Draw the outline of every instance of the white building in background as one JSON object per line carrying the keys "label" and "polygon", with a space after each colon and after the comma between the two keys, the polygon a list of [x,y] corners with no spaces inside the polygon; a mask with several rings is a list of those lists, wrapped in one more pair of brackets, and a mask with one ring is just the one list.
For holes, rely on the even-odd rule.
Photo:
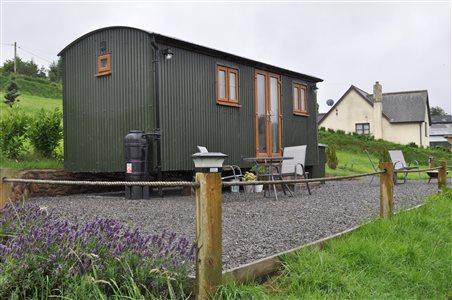
{"label": "white building in background", "polygon": [[404,144],[414,143],[424,147],[429,146],[429,135],[430,113],[428,94],[427,90],[382,93],[382,87],[377,81],[374,86],[374,93],[370,94],[352,85],[327,113],[323,116],[319,122],[319,127],[330,128],[336,130],[342,130],[346,132],[354,132],[361,134],[373,135],[377,139],[381,139],[397,143]]}

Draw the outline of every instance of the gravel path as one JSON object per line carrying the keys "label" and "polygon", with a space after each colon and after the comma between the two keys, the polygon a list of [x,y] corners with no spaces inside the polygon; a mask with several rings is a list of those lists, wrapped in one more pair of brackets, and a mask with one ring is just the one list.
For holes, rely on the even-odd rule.
{"label": "gravel path", "polygon": [[[353,181],[329,182],[319,188],[314,188],[310,197],[306,190],[298,192],[295,197],[289,197],[279,193],[277,202],[274,198],[264,198],[263,194],[223,193],[223,256],[224,268],[227,269],[257,260],[345,230],[379,214],[379,185],[376,181],[369,187],[368,179]],[[163,198],[156,197],[149,200],[125,200],[122,195],[76,195],[61,197],[31,199],[40,205],[55,209],[60,216],[71,221],[84,223],[93,220],[97,217],[114,218],[139,228],[142,232],[151,234],[160,233],[165,229],[194,240],[195,232],[195,205],[194,196],[177,196],[170,192]],[[421,203],[426,196],[436,191],[437,187],[435,183],[428,184],[424,181],[410,181],[405,184],[400,184],[394,187],[395,209],[407,208]]]}

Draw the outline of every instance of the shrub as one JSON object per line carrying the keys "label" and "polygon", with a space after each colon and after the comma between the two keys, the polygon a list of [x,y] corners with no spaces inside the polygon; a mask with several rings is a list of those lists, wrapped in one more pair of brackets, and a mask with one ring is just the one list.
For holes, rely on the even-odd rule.
{"label": "shrub", "polygon": [[335,130],[330,128],[328,128],[327,131],[331,133],[335,133]]}
{"label": "shrub", "polygon": [[416,143],[412,142],[411,142],[406,146],[414,148],[418,148],[418,145]]}
{"label": "shrub", "polygon": [[338,159],[336,153],[336,148],[333,144],[332,146],[328,146],[326,150],[326,158],[328,167],[334,170],[337,167],[338,163]]}
{"label": "shrub", "polygon": [[345,131],[343,130],[336,130],[336,133],[339,134],[345,135]]}
{"label": "shrub", "polygon": [[3,115],[0,121],[0,148],[2,153],[8,158],[13,159],[17,159],[22,156],[26,149],[25,142],[29,120],[25,113],[18,107],[14,105],[14,107],[9,108],[9,113]]}
{"label": "shrub", "polygon": [[63,134],[62,119],[62,114],[57,108],[52,112],[45,111],[44,109],[40,109],[42,110],[37,114],[33,120],[32,125],[29,132],[29,137],[32,144],[39,154],[40,154],[44,157],[49,158],[53,156],[56,148],[61,140]]}
{"label": "shrub", "polygon": [[391,162],[391,159],[389,155],[388,149],[384,149],[378,152],[379,163],[386,162]]}
{"label": "shrub", "polygon": [[21,101],[17,98],[20,94],[19,91],[19,87],[17,83],[16,82],[15,77],[13,76],[8,83],[5,90],[4,101],[5,104],[10,106],[11,108],[15,103]]}
{"label": "shrub", "polygon": [[325,132],[326,130],[326,128],[325,127],[321,127],[320,126],[319,131]]}
{"label": "shrub", "polygon": [[[50,297],[67,298],[99,298],[106,299],[113,295],[138,294],[140,299],[169,298],[184,298],[183,289],[190,266],[194,261],[194,247],[184,238],[176,239],[176,235],[164,232],[160,235],[144,236],[140,232],[111,219],[99,219],[83,226],[58,219],[52,213],[33,204],[9,205],[0,213],[0,281],[0,298],[46,299]],[[84,286],[93,289],[104,297],[90,297],[77,295]]]}

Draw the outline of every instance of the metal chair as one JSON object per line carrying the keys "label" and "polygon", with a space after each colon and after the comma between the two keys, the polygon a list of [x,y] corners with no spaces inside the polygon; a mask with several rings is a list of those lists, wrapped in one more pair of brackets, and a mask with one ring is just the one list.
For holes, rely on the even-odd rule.
{"label": "metal chair", "polygon": [[[364,151],[366,154],[371,164],[371,165],[375,172],[378,172],[379,171],[377,167],[374,164],[367,149],[364,150]],[[376,175],[372,175],[371,179],[369,183],[369,185],[371,185],[373,180],[375,176]]]}
{"label": "metal chair", "polygon": [[[288,157],[293,157],[293,159],[283,160],[281,163],[280,177],[289,175],[294,177],[295,180],[299,176],[307,179],[309,174],[305,169],[306,145],[301,145],[299,146],[284,147],[283,152],[283,156]],[[309,195],[311,195],[311,191],[308,182],[305,182]],[[294,185],[294,193],[295,191],[295,183]]]}
{"label": "metal chair", "polygon": [[[403,173],[404,175],[404,182],[405,184],[408,173],[407,171],[415,169],[419,169],[419,163],[415,159],[414,163],[417,165],[411,166],[411,164],[407,164],[404,158],[403,152],[400,150],[389,150],[389,155],[393,164],[394,176],[394,183],[398,184],[397,183],[397,173]],[[420,179],[420,175],[419,173],[419,177]]]}

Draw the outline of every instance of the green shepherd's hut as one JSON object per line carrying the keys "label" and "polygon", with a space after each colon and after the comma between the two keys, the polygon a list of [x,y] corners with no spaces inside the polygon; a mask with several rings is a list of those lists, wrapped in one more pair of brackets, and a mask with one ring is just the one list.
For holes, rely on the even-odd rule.
{"label": "green shepherd's hut", "polygon": [[130,130],[142,130],[153,134],[154,139],[151,145],[151,173],[161,172],[191,172],[193,165],[190,155],[197,151],[196,145],[204,145],[211,151],[219,151],[229,155],[225,163],[247,167],[244,157],[267,156],[281,156],[283,146],[307,144],[306,167],[316,177],[324,167],[319,161],[316,118],[317,114],[316,85],[322,79],[267,64],[155,33],[128,27],[115,26],[100,29],[87,33],[71,43],[60,52],[64,68],[63,85],[64,139],[65,150],[64,157],[66,171],[74,172],[124,172],[124,138]]}

